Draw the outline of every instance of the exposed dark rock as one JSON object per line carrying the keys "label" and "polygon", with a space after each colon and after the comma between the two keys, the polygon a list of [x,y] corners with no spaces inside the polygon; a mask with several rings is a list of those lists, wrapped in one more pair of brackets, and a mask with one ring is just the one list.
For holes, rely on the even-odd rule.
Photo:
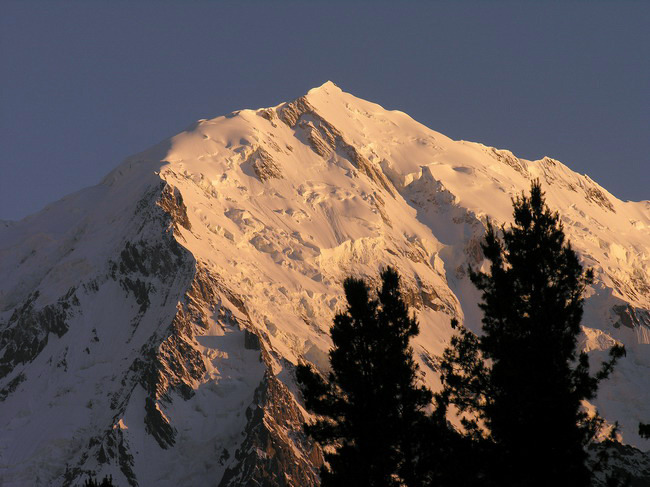
{"label": "exposed dark rock", "polygon": [[244,330],[244,348],[252,350],[259,350],[261,349],[260,345],[260,341],[258,336],[248,330]]}
{"label": "exposed dark rock", "polygon": [[116,464],[127,480],[130,487],[138,487],[138,483],[134,472],[134,458],[129,452],[129,448],[128,443],[121,429],[117,428],[111,428],[100,435],[91,438],[86,451],[82,453],[79,463],[73,467],[67,466],[63,478],[63,487],[71,487],[75,485],[81,485],[81,480],[90,476],[91,477],[96,475],[96,471],[83,468],[83,464],[91,457],[95,459],[100,465],[105,464]]}
{"label": "exposed dark rock", "polygon": [[614,213],[617,213],[613,205],[609,199],[605,195],[602,191],[595,187],[585,188],[585,198],[589,201],[594,203],[601,207]]}
{"label": "exposed dark rock", "polygon": [[[307,133],[307,138],[313,151],[320,156],[324,158],[328,158],[336,147],[335,141],[330,132],[321,123],[317,129],[312,122],[308,122],[300,121],[300,127]],[[323,137],[324,135],[329,136],[327,139]]]}
{"label": "exposed dark rock", "polygon": [[[153,337],[140,353],[141,359],[136,360],[131,368],[133,379],[123,379],[125,390],[133,390],[134,380],[146,390],[145,419],[146,431],[153,436],[162,449],[171,447],[176,442],[176,431],[165,415],[165,405],[173,399],[173,392],[185,400],[194,394],[193,385],[201,380],[206,371],[203,357],[192,344],[196,327],[206,322],[206,310],[215,315],[226,324],[243,327],[221,304],[223,297],[247,316],[247,311],[241,298],[228,291],[227,285],[198,265],[190,286],[164,339]],[[259,464],[255,451],[248,456],[245,445],[236,454],[237,466],[230,469],[238,478],[265,479],[261,484],[231,483],[226,482],[222,485],[270,485],[307,486],[316,485],[316,472],[309,460],[296,457],[295,451],[311,451],[315,448],[302,432],[302,417],[289,391],[275,377],[267,377],[255,394],[255,400],[249,409],[246,445],[264,445],[268,456],[264,462]],[[244,328],[244,348],[260,350],[270,371],[269,356],[263,348],[259,337],[254,331]],[[298,481],[285,483],[263,483],[278,476],[284,476],[285,472]],[[126,397],[113,399],[113,407],[118,411],[123,410],[127,402]],[[227,460],[222,451],[222,462]]]}
{"label": "exposed dark rock", "polygon": [[280,119],[290,127],[294,127],[302,115],[309,112],[312,113],[316,110],[307,102],[306,97],[303,96],[285,105],[280,112]]}
{"label": "exposed dark rock", "polygon": [[220,465],[224,465],[225,462],[230,458],[230,454],[228,450],[225,448],[224,448],[219,459],[219,461]]}
{"label": "exposed dark rock", "polygon": [[[165,404],[172,400],[173,392],[186,401],[194,395],[194,387],[206,372],[203,356],[193,345],[195,326],[202,326],[206,321],[206,310],[216,313],[226,324],[239,325],[228,311],[219,306],[220,296],[224,295],[228,301],[245,312],[245,307],[241,299],[229,292],[224,284],[200,266],[184,270],[193,276],[187,292],[163,338],[155,336],[142,348],[139,358],[132,365],[130,369],[132,377],[123,379],[124,388],[129,392],[137,382],[147,391],[145,421],[147,432],[151,434],[162,448],[167,448],[174,444],[176,432],[164,413]],[[128,396],[113,398],[112,407],[117,410],[124,409]],[[254,337],[244,337],[247,344],[254,344],[255,338],[259,350],[259,338],[251,332],[246,332]]]}
{"label": "exposed dark rock", "polygon": [[429,255],[419,242],[415,241],[409,243],[409,245],[402,251],[402,255],[407,258],[413,262],[417,263],[421,263],[430,267],[429,259]]}
{"label": "exposed dark rock", "polygon": [[259,115],[268,120],[273,120],[276,116],[275,117],[275,113],[272,109],[266,108],[268,109],[263,109],[258,111]]}
{"label": "exposed dark rock", "polygon": [[145,277],[154,276],[160,278],[163,282],[173,277],[178,270],[183,267],[184,261],[184,249],[171,237],[158,242],[153,243],[143,240],[132,242],[127,241],[124,248],[120,254],[120,260],[117,265],[120,273],[126,276],[133,274],[138,273]]}
{"label": "exposed dark rock", "polygon": [[422,300],[422,296],[419,289],[410,286],[402,285],[401,293],[404,301],[407,306],[411,308],[421,309],[423,304]]}
{"label": "exposed dark rock", "polygon": [[302,431],[303,417],[288,389],[278,379],[268,373],[256,391],[253,402],[246,411],[248,422],[245,430],[246,438],[235,454],[236,463],[227,469],[218,487],[237,487],[246,485],[265,487],[315,487],[319,485],[317,470],[323,462],[320,450]]}
{"label": "exposed dark rock", "polygon": [[151,397],[147,397],[145,404],[145,430],[155,438],[161,448],[166,449],[175,443],[176,432],[167,419],[163,414],[156,403]]}
{"label": "exposed dark rock", "polygon": [[625,326],[625,327],[632,328],[642,326],[650,327],[650,311],[633,307],[628,304],[624,305],[615,305],[612,309],[613,313],[619,317],[619,321],[613,325],[616,327]]}
{"label": "exposed dark rock", "polygon": [[165,185],[160,198],[157,203],[169,216],[175,229],[178,230],[178,226],[181,226],[188,230],[191,230],[191,226],[187,214],[187,209],[184,204],[182,196],[177,188],[173,188],[169,185]]}
{"label": "exposed dark rock", "polygon": [[133,280],[127,277],[120,280],[121,286],[128,292],[133,294],[137,303],[140,307],[140,313],[143,314],[149,309],[150,301],[149,294],[153,289],[152,285],[144,282],[139,279]]}
{"label": "exposed dark rock", "polygon": [[[392,184],[380,169],[374,165],[358,151],[356,147],[346,141],[342,133],[326,120],[320,116],[308,102],[304,96],[286,105],[281,109],[281,118],[288,125],[293,128],[297,126],[307,133],[307,139],[315,153],[327,158],[332,152],[339,152],[349,159],[352,164],[363,173],[386,190],[391,196],[395,197],[395,191]],[[308,121],[300,121],[305,114],[317,122]]]}
{"label": "exposed dark rock", "polygon": [[594,458],[600,453],[605,453],[608,457],[607,467],[605,471],[597,475],[593,483],[594,487],[606,487],[605,474],[612,475],[617,479],[622,480],[628,478],[630,482],[628,487],[646,487],[650,485],[650,454],[642,451],[629,445],[624,445],[617,442],[605,442],[589,445],[589,451]]}
{"label": "exposed dark rock", "polygon": [[250,164],[250,165],[258,179],[263,182],[272,179],[282,179],[282,173],[280,168],[267,151],[260,147],[258,147],[246,160],[244,163]]}
{"label": "exposed dark rock", "polygon": [[263,118],[264,118],[270,122],[273,127],[277,127],[276,121],[277,117],[276,113],[275,112],[272,108],[268,108],[264,109],[258,110],[257,114]]}
{"label": "exposed dark rock", "polygon": [[[166,229],[172,220],[171,216],[164,213],[148,223],[153,228],[158,227],[160,236],[158,240],[143,239],[133,242],[127,241],[121,251],[119,260],[109,262],[109,274],[113,280],[118,281],[127,294],[133,295],[139,307],[139,313],[131,324],[135,329],[151,305],[151,296],[158,291],[161,286],[169,291],[166,285],[172,284],[178,275],[191,275],[191,258]],[[92,282],[88,285],[92,288]]]}
{"label": "exposed dark rock", "polygon": [[0,392],[0,401],[4,401],[11,393],[13,393],[22,382],[25,381],[26,377],[23,373],[21,373],[9,382]]}
{"label": "exposed dark rock", "polygon": [[0,348],[3,352],[0,358],[0,378],[4,377],[10,373],[16,365],[31,362],[44,349],[48,342],[51,333],[59,337],[63,336],[67,331],[69,327],[66,320],[73,314],[73,308],[79,305],[74,288],[72,288],[54,304],[47,305],[40,309],[36,309],[34,304],[38,296],[38,290],[29,296],[22,306],[14,311],[6,325],[0,325]]}
{"label": "exposed dark rock", "polygon": [[[170,329],[167,338],[157,346],[155,337],[144,347],[141,353],[143,358],[135,361],[129,370],[137,375],[137,381],[147,392],[145,407],[145,419],[146,431],[154,437],[162,449],[166,449],[175,443],[176,432],[164,413],[164,404],[172,400],[171,395],[173,391],[185,401],[194,395],[193,385],[206,371],[202,356],[187,340],[193,335],[188,328],[187,313],[181,309],[177,314]],[[114,397],[113,408],[119,410],[123,409],[126,401]],[[123,385],[127,386],[128,381],[124,380]]]}
{"label": "exposed dark rock", "polygon": [[486,148],[487,152],[498,161],[511,167],[524,176],[528,178],[528,171],[523,162],[513,154],[509,151],[505,150],[501,150],[491,147]]}
{"label": "exposed dark rock", "polygon": [[432,309],[435,311],[439,311],[445,309],[448,311],[452,311],[448,303],[445,303],[443,299],[439,296],[435,289],[426,289],[422,288],[421,291],[421,297],[423,305]]}
{"label": "exposed dark rock", "polygon": [[473,266],[477,266],[482,262],[484,258],[483,251],[481,245],[481,241],[478,236],[474,236],[474,237],[468,240],[465,246],[465,253],[467,257],[468,263]]}
{"label": "exposed dark rock", "polygon": [[385,210],[383,203],[384,202],[380,203],[379,201],[375,201],[375,207],[377,210],[383,222],[390,228],[392,228],[392,222],[391,222],[389,217]]}

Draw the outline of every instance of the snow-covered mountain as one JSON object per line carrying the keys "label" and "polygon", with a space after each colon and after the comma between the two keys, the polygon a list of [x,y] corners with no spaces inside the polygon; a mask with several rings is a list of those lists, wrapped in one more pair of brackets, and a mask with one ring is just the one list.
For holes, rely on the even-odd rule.
{"label": "snow-covered mountain", "polygon": [[80,486],[90,472],[100,477],[110,473],[119,486],[316,486],[320,452],[300,430],[305,413],[294,380],[294,366],[303,359],[326,369],[330,324],[335,313],[343,308],[342,279],[351,274],[376,280],[383,265],[397,267],[422,330],[413,345],[426,382],[434,389],[439,385],[431,363],[451,336],[450,319],[455,316],[472,329],[479,330],[478,296],[465,273],[467,265],[482,265],[480,245],[487,217],[500,224],[511,220],[511,197],[529,189],[532,178],[540,178],[550,206],[560,211],[568,238],[597,277],[586,302],[583,345],[597,363],[614,343],[624,343],[628,352],[594,404],[609,421],[620,421],[623,442],[646,450],[650,446],[636,434],[638,421],[650,422],[650,201],[622,202],[589,178],[552,159],[525,161],[507,151],[449,138],[418,123],[405,114],[354,97],[328,82],[294,101],[271,108],[241,111],[198,123],[178,135],[124,161],[99,184],[71,195],[20,221],[0,223],[0,486]]}

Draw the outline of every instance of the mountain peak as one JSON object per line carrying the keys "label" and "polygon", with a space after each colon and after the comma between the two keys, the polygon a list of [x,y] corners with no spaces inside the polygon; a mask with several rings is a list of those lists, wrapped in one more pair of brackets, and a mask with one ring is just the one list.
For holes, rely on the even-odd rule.
{"label": "mountain peak", "polygon": [[339,93],[343,91],[331,80],[328,80],[321,85],[313,88],[309,90],[308,94],[315,93]]}
{"label": "mountain peak", "polygon": [[616,342],[627,345],[628,357],[595,403],[609,421],[619,420],[624,442],[642,445],[636,427],[650,416],[650,377],[644,372],[650,363],[650,216],[648,203],[625,203],[555,160],[526,161],[505,150],[453,140],[418,123],[405,114],[356,97],[328,81],[295,100],[267,108],[240,111],[200,122],[150,149],[130,157],[99,185],[71,195],[22,222],[0,223],[0,347],[0,476],[10,485],[82,485],[87,473],[112,476],[119,485],[266,485],[271,478],[287,479],[288,487],[317,487],[320,452],[303,433],[305,415],[294,379],[294,365],[307,360],[323,371],[328,369],[329,328],[336,313],[346,305],[341,284],[349,275],[373,279],[386,264],[399,269],[409,305],[420,323],[420,334],[412,343],[426,385],[439,384],[433,361],[451,337],[451,317],[473,330],[480,329],[478,297],[464,270],[484,263],[480,246],[488,217],[498,225],[512,220],[512,198],[529,189],[532,178],[542,180],[549,207],[560,209],[567,236],[596,277],[586,296],[582,349],[599,357]]}
{"label": "mountain peak", "polygon": [[312,104],[316,105],[320,103],[330,103],[331,101],[335,101],[346,95],[351,96],[345,92],[333,82],[328,80],[321,85],[310,89],[304,97],[306,99]]}

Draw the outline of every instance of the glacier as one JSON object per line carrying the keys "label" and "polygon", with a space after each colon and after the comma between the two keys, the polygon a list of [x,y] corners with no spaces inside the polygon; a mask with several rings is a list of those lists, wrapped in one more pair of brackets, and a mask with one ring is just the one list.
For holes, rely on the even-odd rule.
{"label": "glacier", "polygon": [[293,101],[257,110],[243,110],[197,123],[172,138],[125,160],[97,185],[70,195],[21,221],[0,223],[0,486],[79,486],[89,476],[112,475],[117,485],[317,486],[321,452],[301,430],[306,413],[294,377],[294,366],[307,360],[323,371],[328,368],[329,328],[334,314],[345,306],[341,282],[350,274],[377,282],[379,270],[389,264],[400,271],[407,299],[420,324],[421,334],[412,342],[424,383],[436,390],[440,385],[432,365],[452,335],[450,320],[454,317],[476,332],[480,330],[478,295],[466,275],[467,266],[484,266],[480,245],[488,218],[498,225],[510,223],[513,197],[530,188],[531,179],[540,179],[550,208],[559,210],[566,234],[585,265],[595,271],[595,282],[587,291],[581,345],[597,364],[614,344],[624,343],[627,353],[592,405],[610,422],[619,421],[622,443],[646,451],[649,443],[637,435],[637,424],[650,420],[650,201],[621,201],[597,183],[549,157],[529,162],[505,150],[465,141],[454,141],[405,115],[358,98],[328,82]]}

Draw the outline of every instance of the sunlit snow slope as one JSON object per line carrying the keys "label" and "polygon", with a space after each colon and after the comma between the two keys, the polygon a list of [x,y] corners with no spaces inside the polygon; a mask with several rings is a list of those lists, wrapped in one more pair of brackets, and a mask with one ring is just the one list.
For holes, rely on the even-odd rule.
{"label": "sunlit snow slope", "polygon": [[467,265],[480,266],[483,260],[479,244],[488,217],[498,224],[511,221],[511,197],[529,190],[531,179],[540,178],[550,207],[559,210],[570,242],[597,276],[586,301],[583,345],[598,362],[617,341],[626,345],[627,354],[594,403],[609,421],[619,420],[624,443],[649,448],[637,435],[637,423],[650,421],[650,201],[622,202],[590,179],[549,158],[528,162],[504,150],[447,138],[399,112],[353,97],[329,82],[293,102],[266,109],[242,111],[198,123],[186,131],[122,163],[97,186],[78,192],[19,222],[0,223],[0,479],[3,486],[82,485],[88,473],[113,476],[120,485],[277,485],[316,486],[320,452],[300,430],[304,414],[293,376],[294,366],[302,359],[327,368],[328,332],[334,313],[343,308],[342,279],[351,274],[376,280],[380,269],[389,264],[397,268],[422,329],[413,346],[429,386],[438,387],[431,363],[451,335],[450,320],[454,316],[479,331],[478,296],[466,275]]}

